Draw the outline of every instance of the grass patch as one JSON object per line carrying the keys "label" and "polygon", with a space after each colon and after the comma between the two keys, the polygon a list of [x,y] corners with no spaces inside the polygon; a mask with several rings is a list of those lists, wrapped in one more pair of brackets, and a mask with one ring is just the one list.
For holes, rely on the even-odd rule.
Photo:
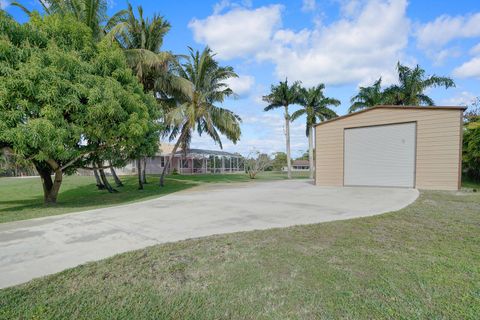
{"label": "grass patch", "polygon": [[462,187],[464,188],[468,188],[475,189],[478,191],[480,191],[480,181],[476,181],[472,179],[467,177],[463,177],[462,180]]}
{"label": "grass patch", "polygon": [[21,285],[0,291],[0,318],[75,319],[275,319],[477,319],[480,312],[480,193],[433,192],[425,191],[415,203],[400,211],[372,217],[279,229],[229,234],[160,245],[119,255],[102,261],[90,263]]}
{"label": "grass patch", "polygon": [[[126,186],[116,189],[120,192],[111,194],[104,190],[97,190],[94,177],[82,176],[68,176],[64,178],[56,206],[44,206],[43,201],[43,193],[40,178],[0,178],[0,223],[28,219],[111,206],[158,197],[174,192],[186,189],[201,183],[212,183],[245,182],[252,181],[244,174],[207,174],[205,175],[174,175],[167,177],[165,187],[161,188],[158,185],[158,176],[149,176],[148,183],[143,190],[138,190],[137,176],[126,176],[120,177]],[[286,173],[266,172],[259,175],[258,180],[269,180],[286,179]],[[304,173],[295,177],[307,177]]]}

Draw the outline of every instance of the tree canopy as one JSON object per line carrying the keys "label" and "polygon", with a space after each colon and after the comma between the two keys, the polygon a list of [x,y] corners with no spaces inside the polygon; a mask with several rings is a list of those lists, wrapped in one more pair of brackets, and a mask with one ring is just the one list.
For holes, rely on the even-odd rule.
{"label": "tree canopy", "polygon": [[465,125],[463,139],[463,170],[468,177],[477,181],[480,181],[480,98],[476,98],[464,116]]}
{"label": "tree canopy", "polygon": [[361,86],[358,93],[353,97],[351,99],[351,105],[348,111],[349,113],[357,111],[366,108],[372,107],[376,105],[380,105],[385,103],[385,96],[381,88],[382,78],[377,79],[372,86],[365,87]]}
{"label": "tree canopy", "polygon": [[[153,95],[147,95],[132,73],[120,48],[105,41],[95,42],[90,28],[70,15],[52,15],[42,18],[37,14],[32,15],[29,23],[19,24],[5,13],[0,11],[0,146],[11,148],[16,155],[33,161],[43,180],[46,202],[55,202],[63,173],[70,173],[92,161],[101,161],[113,158],[117,164],[124,162],[141,146],[146,147],[145,137],[149,137],[149,149],[157,149],[160,126],[155,121],[160,115]],[[54,182],[50,177],[50,173],[55,173]]]}
{"label": "tree canopy", "polygon": [[357,111],[361,109],[372,107],[376,105],[386,104],[393,105],[435,105],[435,101],[424,92],[431,87],[443,87],[446,89],[456,86],[452,78],[433,75],[427,77],[425,70],[418,65],[412,68],[397,62],[398,83],[390,86],[382,90],[381,86],[382,78],[377,79],[372,86],[364,87],[360,87],[358,92],[351,100],[351,105],[349,109],[349,113]]}
{"label": "tree canopy", "polygon": [[306,116],[306,136],[308,137],[310,133],[310,128],[317,123],[318,120],[323,121],[337,117],[337,113],[329,107],[335,107],[340,105],[341,103],[338,99],[327,97],[325,97],[323,91],[326,87],[323,83],[307,89],[305,88],[301,88],[300,93],[300,102],[301,108],[292,113],[291,120],[293,121],[304,115]]}

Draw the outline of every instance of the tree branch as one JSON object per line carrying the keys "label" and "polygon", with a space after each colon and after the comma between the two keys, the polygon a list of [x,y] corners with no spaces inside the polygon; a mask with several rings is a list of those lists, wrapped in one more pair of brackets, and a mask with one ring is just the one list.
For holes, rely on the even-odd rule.
{"label": "tree branch", "polygon": [[81,154],[70,161],[68,162],[60,168],[63,171],[70,166],[85,156],[86,156],[94,152],[95,151],[88,151],[88,152]]}
{"label": "tree branch", "polygon": [[95,170],[106,169],[113,168],[116,166],[112,165],[107,166],[93,167],[79,167],[79,168],[87,170],[91,170],[91,171]]}

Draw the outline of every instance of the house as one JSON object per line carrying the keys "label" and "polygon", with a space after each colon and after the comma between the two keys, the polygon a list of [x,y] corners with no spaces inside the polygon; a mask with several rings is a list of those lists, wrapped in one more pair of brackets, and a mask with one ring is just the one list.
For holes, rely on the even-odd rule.
{"label": "house", "polygon": [[[309,171],[310,168],[308,160],[293,160],[292,163],[292,171]],[[283,167],[282,169],[285,173],[288,169],[287,167]]]}
{"label": "house", "polygon": [[409,106],[377,106],[316,124],[316,163],[315,184],[321,186],[367,186],[400,187],[427,189],[458,190],[461,186],[461,167],[463,112],[465,107]]}
{"label": "house", "polygon": [[[226,173],[235,173],[244,171],[244,164],[243,157],[237,153],[233,153],[217,150],[195,149],[189,149],[185,152],[180,149],[173,156],[168,173],[176,172],[182,174]],[[159,152],[153,157],[147,158],[146,165],[146,174],[161,174],[163,169],[172,153],[174,146],[166,143],[162,143]],[[132,161],[124,167],[116,170],[118,174],[136,174],[136,161]]]}

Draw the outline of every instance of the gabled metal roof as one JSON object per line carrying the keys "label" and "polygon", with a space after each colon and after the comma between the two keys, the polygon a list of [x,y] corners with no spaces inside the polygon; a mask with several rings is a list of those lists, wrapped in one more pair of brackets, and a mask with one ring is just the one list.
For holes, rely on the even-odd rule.
{"label": "gabled metal roof", "polygon": [[359,111],[351,113],[341,116],[324,121],[318,123],[314,125],[314,127],[318,126],[335,121],[341,120],[345,118],[351,117],[363,113],[368,112],[379,109],[386,109],[409,110],[413,109],[430,110],[463,110],[463,111],[467,109],[467,107],[461,106],[414,106],[392,105],[379,105],[372,107],[363,109]]}

